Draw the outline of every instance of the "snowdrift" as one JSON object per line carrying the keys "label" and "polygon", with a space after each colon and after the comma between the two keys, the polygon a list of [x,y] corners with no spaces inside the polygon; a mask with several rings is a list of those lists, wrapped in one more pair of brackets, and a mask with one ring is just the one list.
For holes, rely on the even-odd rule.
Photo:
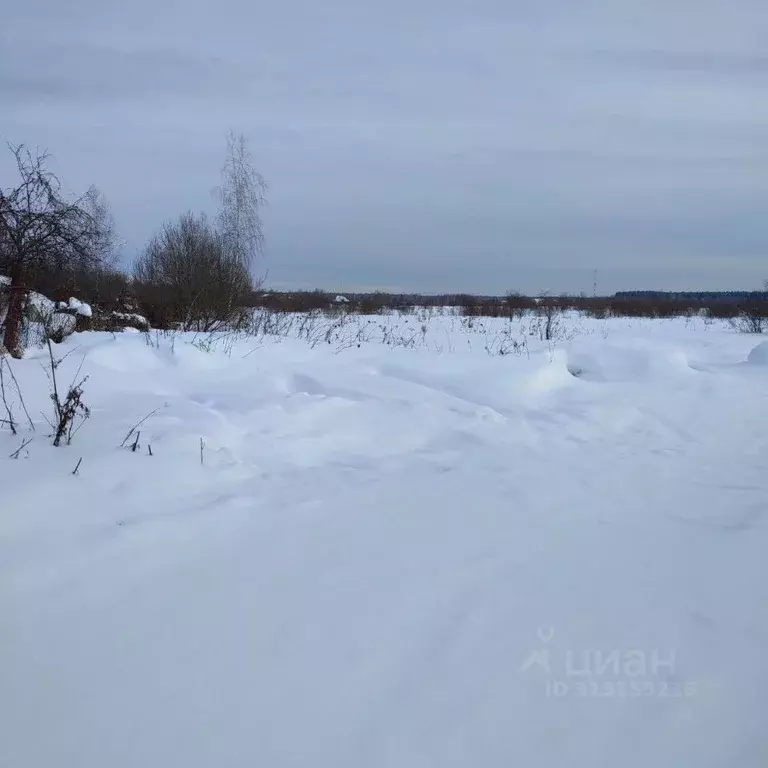
{"label": "snowdrift", "polygon": [[750,350],[747,360],[748,364],[759,366],[764,366],[768,365],[768,342],[763,341]]}
{"label": "snowdrift", "polygon": [[[0,430],[0,642],[3,682],[0,698],[0,766],[130,768],[137,766],[485,766],[764,766],[768,753],[764,727],[768,586],[765,346],[731,332],[676,323],[594,324],[570,344],[532,344],[525,355],[491,356],[450,317],[435,322],[432,348],[405,349],[370,343],[344,348],[269,337],[203,351],[192,336],[78,333],[56,348],[65,383],[82,367],[91,417],[68,448],[53,449],[42,416],[25,455],[8,459],[23,437]],[[32,414],[51,408],[41,351],[31,350],[27,359],[11,362]]]}

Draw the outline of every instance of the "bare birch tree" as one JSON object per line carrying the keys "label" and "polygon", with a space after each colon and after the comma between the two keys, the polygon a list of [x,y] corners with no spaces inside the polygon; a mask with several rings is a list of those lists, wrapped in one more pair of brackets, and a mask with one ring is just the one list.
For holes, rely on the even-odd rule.
{"label": "bare birch tree", "polygon": [[244,135],[230,131],[227,137],[226,159],[222,171],[222,184],[214,190],[214,195],[219,202],[220,208],[216,221],[216,225],[224,240],[225,247],[230,255],[247,269],[252,270],[256,257],[262,252],[264,239],[261,210],[266,204],[267,185],[262,175],[255,170],[252,157]]}

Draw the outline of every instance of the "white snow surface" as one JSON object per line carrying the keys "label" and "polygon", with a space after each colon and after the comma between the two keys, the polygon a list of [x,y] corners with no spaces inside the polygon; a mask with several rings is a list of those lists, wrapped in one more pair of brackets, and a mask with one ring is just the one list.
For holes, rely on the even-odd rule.
{"label": "white snow surface", "polygon": [[[187,335],[149,345],[144,334],[76,334],[59,346],[59,380],[67,384],[81,365],[91,417],[68,447],[52,448],[44,421],[18,460],[7,458],[28,434],[0,428],[0,765],[18,768],[248,767],[257,766],[559,768],[563,766],[742,768],[768,765],[768,527],[768,369],[757,339],[698,321],[584,321],[581,335],[566,343],[532,345],[529,354],[491,357],[456,318],[439,318],[429,327],[435,344],[408,350],[370,343],[344,348],[269,337],[205,351]],[[42,349],[12,364],[31,414],[50,409]],[[141,426],[137,452],[118,447],[133,424],[158,408]]]}

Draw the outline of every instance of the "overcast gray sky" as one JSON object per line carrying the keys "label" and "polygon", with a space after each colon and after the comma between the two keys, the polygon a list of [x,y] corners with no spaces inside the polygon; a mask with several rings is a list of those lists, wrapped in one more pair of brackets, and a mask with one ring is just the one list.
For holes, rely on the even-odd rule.
{"label": "overcast gray sky", "polygon": [[[68,186],[77,189],[96,183],[110,199],[129,261],[163,221],[189,208],[211,211],[228,128],[243,132],[270,187],[264,268],[271,286],[482,292],[592,290],[592,271],[598,269],[599,291],[627,288],[759,288],[768,271],[768,0],[390,0],[384,4],[356,0],[130,0],[27,0],[5,5],[0,20],[0,138],[48,148]],[[0,160],[0,172],[9,171],[7,151]]]}

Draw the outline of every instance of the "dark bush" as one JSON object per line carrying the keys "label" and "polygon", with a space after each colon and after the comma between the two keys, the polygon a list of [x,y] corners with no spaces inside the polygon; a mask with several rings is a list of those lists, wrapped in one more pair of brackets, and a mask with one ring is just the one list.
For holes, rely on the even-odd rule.
{"label": "dark bush", "polygon": [[253,286],[247,269],[240,260],[230,255],[222,237],[213,229],[205,218],[186,213],[176,223],[167,223],[158,235],[151,240],[145,252],[134,265],[134,281],[132,289],[146,317],[154,327],[208,332],[224,327],[240,326],[245,321],[247,313],[244,309],[252,296]]}

